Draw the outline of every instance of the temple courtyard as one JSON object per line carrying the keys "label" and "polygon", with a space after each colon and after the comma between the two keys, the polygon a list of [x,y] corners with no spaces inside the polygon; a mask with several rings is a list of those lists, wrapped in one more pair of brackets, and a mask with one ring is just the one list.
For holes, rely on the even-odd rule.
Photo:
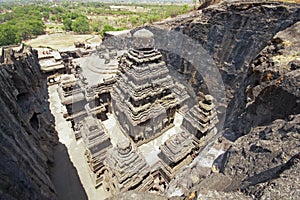
{"label": "temple courtyard", "polygon": [[[88,199],[93,200],[105,199],[105,198],[111,196],[101,187],[96,189],[92,180],[90,176],[90,171],[85,161],[83,153],[85,148],[82,140],[76,141],[72,127],[70,122],[65,120],[62,113],[66,112],[64,106],[62,106],[57,91],[58,85],[48,86],[50,106],[51,111],[55,118],[55,123],[58,134],[59,140],[67,149],[67,153],[73,165],[73,166],[68,165],[64,163],[66,159],[61,158],[62,162],[62,166],[56,168],[57,179],[55,180],[59,183],[61,179],[67,180],[69,181],[63,181],[75,186],[65,187],[61,187],[62,191],[57,191],[58,193],[59,199],[76,199],[81,200],[82,196],[78,196],[75,192],[78,187],[81,183],[87,195]],[[68,171],[70,171],[75,167],[77,172],[80,179],[79,181],[75,179],[76,176],[69,175]],[[60,152],[56,152],[55,156],[58,160],[63,156]]]}
{"label": "temple courtyard", "polygon": [[[54,166],[54,181],[58,186],[63,178],[70,184],[69,191],[62,190],[57,192],[62,199],[104,199],[117,193],[130,190],[145,191],[162,194],[168,189],[168,184],[188,166],[201,162],[203,166],[209,170],[214,159],[223,152],[222,148],[211,148],[199,159],[199,153],[204,152],[204,148],[217,134],[216,126],[218,119],[213,97],[202,93],[197,98],[191,95],[175,74],[170,72],[160,52],[154,48],[154,41],[153,34],[144,28],[133,34],[133,46],[123,50],[116,50],[104,45],[97,47],[95,51],[87,56],[77,56],[86,54],[82,51],[66,51],[54,59],[59,63],[63,61],[66,70],[64,74],[57,74],[49,78],[49,99],[51,111],[55,118],[55,123],[60,143],[60,147],[54,157],[61,166]],[[64,160],[62,156],[70,158]]]}

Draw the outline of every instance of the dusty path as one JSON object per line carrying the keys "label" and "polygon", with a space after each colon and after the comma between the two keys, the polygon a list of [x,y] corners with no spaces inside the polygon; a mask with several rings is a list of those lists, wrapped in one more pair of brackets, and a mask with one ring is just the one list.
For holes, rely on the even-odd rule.
{"label": "dusty path", "polygon": [[92,37],[85,40],[85,43],[90,44],[95,44],[99,45],[101,41],[101,39],[99,35],[92,35]]}

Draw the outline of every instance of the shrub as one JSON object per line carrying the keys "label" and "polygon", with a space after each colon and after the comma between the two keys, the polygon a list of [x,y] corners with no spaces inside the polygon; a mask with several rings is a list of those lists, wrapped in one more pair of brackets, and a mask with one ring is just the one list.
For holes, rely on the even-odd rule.
{"label": "shrub", "polygon": [[74,32],[81,33],[88,33],[90,31],[88,19],[85,17],[78,17],[72,24],[72,29]]}

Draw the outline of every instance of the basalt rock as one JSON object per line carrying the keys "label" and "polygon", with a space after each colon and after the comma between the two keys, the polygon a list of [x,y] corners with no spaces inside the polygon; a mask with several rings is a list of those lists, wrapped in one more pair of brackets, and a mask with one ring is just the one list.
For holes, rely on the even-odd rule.
{"label": "basalt rock", "polygon": [[240,190],[247,195],[259,198],[263,196],[267,198],[289,197],[289,193],[294,191],[295,194],[299,191],[298,176],[294,173],[299,169],[300,137],[299,133],[300,115],[291,116],[292,121],[287,121],[279,119],[267,126],[259,126],[252,130],[249,134],[238,139],[228,151],[229,155],[224,163],[225,167],[223,172],[226,176],[231,177],[232,182],[224,191],[233,191]]}
{"label": "basalt rock", "polygon": [[[220,71],[226,88],[227,97],[230,99],[233,97],[235,90],[239,88],[244,78],[245,74],[248,70],[249,65],[259,52],[263,49],[276,33],[285,29],[300,20],[300,12],[299,5],[295,4],[287,4],[275,2],[259,1],[226,1],[191,13],[187,15],[155,24],[156,27],[175,30],[187,35],[202,45],[209,53],[214,60]],[[176,62],[177,69],[183,68],[185,65],[178,65],[181,61],[175,55],[169,63]],[[199,81],[198,87],[201,86]],[[192,70],[192,67],[187,67]]]}
{"label": "basalt rock", "polygon": [[[296,173],[299,169],[300,138],[299,131],[300,120],[299,109],[299,70],[290,64],[296,63],[299,57],[297,52],[299,48],[299,27],[300,23],[297,23],[276,35],[253,61],[245,79],[240,89],[233,100],[234,104],[230,104],[229,108],[235,111],[232,123],[228,127],[226,137],[236,140],[226,153],[220,159],[221,166],[219,168],[222,175],[211,174],[199,183],[198,190],[200,192],[208,188],[233,193],[238,190],[242,192],[247,196],[264,199],[289,198],[299,196],[299,179]],[[221,188],[217,183],[223,183]]]}
{"label": "basalt rock", "polygon": [[266,125],[277,119],[287,119],[289,115],[300,114],[300,104],[299,100],[300,94],[299,89],[300,75],[300,71],[296,64],[299,60],[300,39],[299,34],[300,23],[298,22],[289,28],[277,34],[253,61],[251,65],[244,81],[241,85],[240,89],[236,92],[235,96],[229,105],[229,110],[226,123],[228,128],[226,131],[228,138],[234,139],[248,133],[252,127]]}
{"label": "basalt rock", "polygon": [[295,63],[299,58],[297,52],[299,48],[299,36],[298,32],[300,23],[297,23],[276,35],[253,61],[245,79],[229,107],[235,114],[229,116],[234,120],[228,126],[226,137],[235,140],[233,144],[218,161],[221,174],[212,173],[202,180],[194,189],[200,192],[210,189],[228,193],[236,194],[237,190],[243,192],[245,196],[264,199],[289,198],[299,195],[298,177],[296,174],[299,169],[300,138],[299,131],[300,120],[299,109],[299,69],[295,69],[290,63]]}
{"label": "basalt rock", "polygon": [[[292,178],[295,172],[299,167],[299,89],[299,24],[299,6],[294,4],[286,4],[259,2],[250,3],[229,2],[208,7],[186,18],[169,21],[158,25],[180,31],[200,42],[213,58],[220,70],[226,89],[229,104],[225,124],[225,137],[235,143],[220,159],[223,166],[218,166],[223,175],[207,172],[199,171],[197,182],[191,178],[181,180],[177,188],[187,194],[187,187],[191,191],[196,191],[200,194],[211,194],[213,190],[217,190],[216,194],[224,193],[232,197],[236,195],[245,198],[249,196],[260,198],[275,198],[288,197],[290,191],[297,197],[298,178]],[[283,190],[281,195],[280,189],[281,185]],[[244,193],[236,192],[238,189]]]}
{"label": "basalt rock", "polygon": [[37,52],[27,47],[26,47],[17,52],[9,48],[5,48],[2,55],[2,62],[0,66],[0,104],[1,108],[0,117],[0,161],[0,199],[56,199],[55,189],[50,178],[50,169],[53,162],[53,147],[56,143],[57,139],[53,125],[53,119],[50,113],[49,108],[46,80],[41,74],[37,56]]}

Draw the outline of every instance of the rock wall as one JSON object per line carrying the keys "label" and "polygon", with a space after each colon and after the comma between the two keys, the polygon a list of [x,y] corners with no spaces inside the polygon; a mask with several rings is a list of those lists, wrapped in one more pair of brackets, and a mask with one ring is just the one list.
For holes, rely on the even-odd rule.
{"label": "rock wall", "polygon": [[300,20],[300,9],[299,5],[270,2],[266,2],[250,1],[246,2],[236,1],[226,1],[219,4],[213,5],[201,10],[193,12],[187,15],[155,24],[156,28],[171,29],[182,32],[201,44],[210,54],[219,68],[221,74],[227,90],[227,97],[231,99],[236,89],[239,88],[250,63],[256,56],[267,44],[276,33],[292,25],[296,22]]}
{"label": "rock wall", "polygon": [[[215,162],[222,163],[219,167],[222,173],[214,173],[210,170],[193,167],[187,169],[177,181],[173,180],[171,186],[173,191],[184,191],[185,196],[190,191],[196,191],[201,198],[208,197],[212,190],[217,190],[215,198],[224,198],[224,191],[231,198],[237,195],[239,199],[248,197],[273,199],[294,197],[299,196],[298,179],[294,177],[299,169],[299,115],[300,111],[299,74],[299,39],[300,22],[299,5],[260,2],[252,3],[227,3],[229,2],[211,6],[182,19],[178,18],[158,25],[165,28],[170,28],[183,32],[201,43],[214,59],[221,72],[227,91],[228,102],[224,136],[234,142],[231,148]],[[185,179],[189,174],[193,174],[191,179]],[[244,194],[235,192],[238,190]]]}
{"label": "rock wall", "polygon": [[239,90],[235,96],[229,107],[235,110],[235,115],[231,115],[232,119],[228,124],[228,128],[225,136],[234,140],[238,138],[226,153],[221,168],[226,177],[230,177],[231,182],[225,191],[234,191],[238,189],[242,191],[247,195],[257,198],[278,199],[287,199],[299,196],[299,179],[296,173],[299,169],[300,157],[300,100],[300,62],[299,64],[300,57],[299,53],[300,45],[300,22],[298,22],[287,29],[276,34],[268,44],[257,56],[252,62],[246,77]]}
{"label": "rock wall", "polygon": [[269,41],[268,45],[262,50],[252,62],[250,67],[239,89],[234,96],[228,107],[229,107],[226,124],[226,136],[233,140],[248,133],[253,127],[267,125],[278,119],[287,119],[291,115],[300,114],[300,104],[299,100],[300,94],[299,90],[300,74],[299,68],[300,64],[299,61],[300,57],[299,53],[300,43],[300,22],[298,22],[287,29],[275,35],[273,39]]}
{"label": "rock wall", "polygon": [[276,199],[287,199],[291,197],[295,197],[300,195],[299,178],[295,172],[300,170],[300,136],[299,132],[300,118],[300,114],[293,116],[288,120],[277,119],[267,126],[259,126],[252,130],[249,134],[238,139],[227,152],[226,163],[222,172],[226,177],[230,177],[231,181],[225,191],[234,191],[239,190],[249,196],[253,196],[257,198]]}
{"label": "rock wall", "polygon": [[[269,123],[276,118],[281,117],[285,117],[292,113],[295,108],[295,95],[287,96],[291,93],[287,91],[285,87],[281,87],[275,88],[262,86],[267,91],[268,89],[277,93],[277,95],[271,94],[279,98],[284,98],[289,108],[284,108],[275,103],[267,111],[254,114],[256,111],[257,106],[248,104],[248,108],[249,112],[248,116],[240,116],[245,108],[250,96],[245,94],[247,84],[246,82],[250,80],[248,71],[250,64],[256,57],[264,47],[268,45],[275,34],[291,26],[300,20],[300,8],[299,4],[293,4],[270,2],[248,1],[224,1],[224,2],[214,5],[208,7],[184,16],[158,23],[155,26],[166,29],[172,29],[183,33],[197,41],[207,50],[214,60],[220,71],[226,90],[227,104],[225,128],[228,129],[227,133],[231,134],[231,139],[233,140],[242,135],[246,134],[253,126]],[[179,71],[183,71],[184,66],[178,57],[174,56],[169,56],[171,65],[176,66]],[[206,92],[206,88],[203,84],[201,78],[197,78],[199,80],[193,80],[195,86]],[[190,75],[196,70],[189,66]],[[281,44],[272,48],[282,48],[283,44],[281,40]],[[278,75],[274,75],[271,79],[279,79]],[[256,79],[258,86],[262,81]],[[275,100],[271,95],[269,101]],[[252,91],[248,88],[248,93]],[[256,117],[261,115],[265,117]],[[266,71],[261,73],[267,74]],[[296,78],[291,81],[295,82]],[[259,73],[256,69],[255,73]],[[201,75],[195,77],[200,77]]]}
{"label": "rock wall", "polygon": [[300,13],[299,6],[289,4],[269,3],[265,2],[243,3],[237,2],[235,3],[225,3],[209,7],[203,10],[200,16],[195,19],[190,23],[186,23],[181,26],[180,30],[202,44],[211,54],[220,67],[229,73],[241,70],[245,71],[248,63],[265,47],[267,43],[278,31],[283,30],[293,24],[300,19]]}
{"label": "rock wall", "polygon": [[38,61],[37,52],[28,47],[23,47],[16,52],[9,48],[5,49],[2,54],[2,62],[0,66],[0,105],[1,109],[0,116],[0,192],[0,199],[56,199],[55,189],[50,178],[50,169],[53,162],[53,147],[58,141],[53,124],[53,118],[49,110],[48,95],[47,91],[46,78],[41,75],[40,69]]}

